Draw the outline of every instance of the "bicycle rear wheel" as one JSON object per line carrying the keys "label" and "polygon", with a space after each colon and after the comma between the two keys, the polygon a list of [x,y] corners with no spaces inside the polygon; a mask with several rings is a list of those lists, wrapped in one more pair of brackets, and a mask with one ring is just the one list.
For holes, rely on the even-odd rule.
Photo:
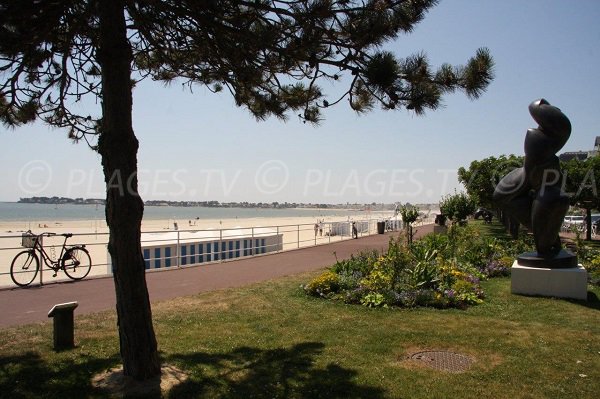
{"label": "bicycle rear wheel", "polygon": [[10,270],[10,275],[13,282],[17,285],[23,287],[27,286],[34,281],[39,269],[39,259],[33,250],[27,250],[21,252],[13,259]]}
{"label": "bicycle rear wheel", "polygon": [[91,258],[87,250],[82,247],[73,247],[66,251],[62,259],[62,267],[66,275],[73,280],[80,280],[87,276],[91,269]]}

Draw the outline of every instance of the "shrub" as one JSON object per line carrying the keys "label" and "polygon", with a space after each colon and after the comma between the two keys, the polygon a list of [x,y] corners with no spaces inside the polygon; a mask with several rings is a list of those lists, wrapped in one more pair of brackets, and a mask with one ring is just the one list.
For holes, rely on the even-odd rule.
{"label": "shrub", "polygon": [[[414,266],[404,270],[407,277],[407,283],[409,288],[417,290],[418,289],[427,289],[434,288],[439,280],[438,275],[438,268],[435,259],[426,259],[416,262]],[[438,253],[434,251],[430,252],[429,251],[425,254],[430,257],[435,257]]]}
{"label": "shrub", "polygon": [[340,290],[351,290],[355,288],[359,287],[361,281],[363,277],[362,273],[358,271],[344,270],[338,273],[338,281]]}
{"label": "shrub", "polygon": [[375,292],[383,290],[388,289],[392,287],[394,278],[392,269],[388,263],[388,259],[384,257],[380,257],[374,264],[372,270],[366,277],[361,280],[360,284],[365,287],[369,290]]}
{"label": "shrub", "polygon": [[371,292],[371,293],[366,294],[360,301],[361,304],[368,307],[378,307],[387,305],[383,294]]}
{"label": "shrub", "polygon": [[373,249],[372,251],[368,251],[362,252],[357,255],[352,255],[349,259],[335,262],[337,263],[331,269],[336,273],[357,273],[363,275],[368,274],[370,268],[374,261],[379,257],[379,253]]}
{"label": "shrub", "polygon": [[345,303],[350,304],[361,304],[361,300],[370,292],[366,288],[361,286],[357,286],[357,287],[353,289],[349,289],[345,291],[340,295],[340,299],[342,299]]}
{"label": "shrub", "polygon": [[314,296],[318,296],[328,298],[339,291],[340,287],[340,283],[338,275],[332,270],[327,270],[319,276],[307,284],[304,289],[307,293]]}
{"label": "shrub", "polygon": [[458,303],[470,305],[482,303],[483,294],[479,286],[479,282],[475,283],[466,279],[458,279],[453,285],[451,289],[455,292],[454,298],[458,301]]}
{"label": "shrub", "polygon": [[588,274],[588,278],[590,283],[594,285],[600,286],[600,256],[597,256],[591,260],[586,266],[585,264]]}
{"label": "shrub", "polygon": [[576,247],[576,253],[579,261],[586,269],[588,273],[588,279],[591,284],[600,286],[600,251],[597,249],[592,247],[581,238],[581,233],[577,231],[574,242]]}
{"label": "shrub", "polygon": [[513,258],[507,257],[503,257],[498,260],[492,260],[483,268],[482,273],[485,277],[489,278],[506,276],[510,275],[510,269],[514,260]]}
{"label": "shrub", "polygon": [[448,195],[442,198],[442,200],[439,205],[441,213],[443,214],[452,220],[454,224],[466,220],[467,217],[475,212],[476,204],[474,200],[466,193],[456,193],[453,195]]}

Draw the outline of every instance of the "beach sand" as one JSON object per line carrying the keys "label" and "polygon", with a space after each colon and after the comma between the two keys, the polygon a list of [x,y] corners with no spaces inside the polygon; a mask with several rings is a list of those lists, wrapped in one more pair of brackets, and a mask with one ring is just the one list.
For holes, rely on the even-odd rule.
{"label": "beach sand", "polygon": [[[175,232],[175,222],[179,231],[196,231],[260,227],[270,228],[283,235],[283,250],[289,250],[308,246],[324,244],[350,238],[349,236],[329,236],[328,233],[332,222],[363,221],[370,217],[368,230],[358,235],[376,234],[376,221],[393,216],[391,212],[363,214],[354,212],[345,217],[322,217],[324,233],[315,235],[314,225],[317,221],[314,216],[299,217],[259,218],[245,218],[186,220],[143,220],[142,225],[142,233]],[[108,230],[105,220],[71,220],[53,221],[47,220],[36,222],[14,222],[0,221],[0,287],[14,286],[9,274],[12,259],[24,249],[21,245],[21,234],[29,229],[36,234],[43,232],[64,233],[71,233],[75,235],[67,241],[67,245],[85,244],[90,253],[93,265],[89,277],[107,275],[108,251],[107,252]],[[53,278],[53,271],[45,268],[43,272],[43,282],[45,283],[68,279],[62,270]],[[56,245],[55,255],[59,255],[64,237],[43,238],[45,248]],[[34,283],[39,283],[39,273]],[[422,222],[429,223],[430,219]]]}

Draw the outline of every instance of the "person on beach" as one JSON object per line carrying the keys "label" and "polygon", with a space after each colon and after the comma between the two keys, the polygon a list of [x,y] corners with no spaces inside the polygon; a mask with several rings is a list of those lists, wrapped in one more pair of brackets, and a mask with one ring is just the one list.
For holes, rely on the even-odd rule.
{"label": "person on beach", "polygon": [[323,221],[320,221],[319,224],[319,235],[322,236],[323,232]]}
{"label": "person on beach", "polygon": [[358,238],[358,234],[356,224],[353,220],[352,225],[352,235],[354,239],[356,239]]}
{"label": "person on beach", "polygon": [[317,223],[315,223],[314,228],[315,237],[316,237],[318,232],[319,226],[319,224]]}

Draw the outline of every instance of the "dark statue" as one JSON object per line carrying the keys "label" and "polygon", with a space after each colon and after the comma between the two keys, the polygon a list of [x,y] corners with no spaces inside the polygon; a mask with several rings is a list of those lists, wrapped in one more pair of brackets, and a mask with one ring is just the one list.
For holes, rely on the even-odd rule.
{"label": "dark statue", "polygon": [[519,263],[524,266],[556,268],[577,267],[577,257],[570,252],[562,249],[559,232],[569,206],[569,198],[561,190],[563,180],[558,158],[555,154],[566,144],[571,132],[571,123],[559,108],[553,106],[543,99],[532,102],[529,106],[529,112],[539,126],[528,130],[525,137],[524,149],[525,159],[523,167],[513,170],[502,179],[495,188],[494,201],[513,218],[533,232],[535,242],[536,252],[522,254],[518,259]]}

